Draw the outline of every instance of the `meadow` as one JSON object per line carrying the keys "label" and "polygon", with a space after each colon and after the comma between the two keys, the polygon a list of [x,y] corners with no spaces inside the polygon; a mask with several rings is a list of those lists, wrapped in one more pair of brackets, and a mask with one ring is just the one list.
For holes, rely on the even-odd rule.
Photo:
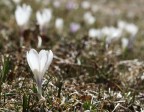
{"label": "meadow", "polygon": [[[0,112],[144,112],[144,38],[144,15],[143,0],[0,0]],[[44,66],[44,68],[41,72],[37,66],[41,67]],[[39,52],[43,52],[41,56]],[[36,60],[37,54],[39,58]],[[44,56],[48,56],[45,59]]]}

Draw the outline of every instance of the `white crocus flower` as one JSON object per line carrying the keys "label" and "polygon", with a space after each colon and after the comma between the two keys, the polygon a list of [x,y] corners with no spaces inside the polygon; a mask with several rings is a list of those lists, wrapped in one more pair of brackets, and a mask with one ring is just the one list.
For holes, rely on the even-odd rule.
{"label": "white crocus flower", "polygon": [[121,41],[123,50],[124,49],[126,49],[129,43],[129,40],[126,38],[122,38]]}
{"label": "white crocus flower", "polygon": [[81,7],[84,9],[88,9],[92,6],[91,5],[89,1],[84,1],[81,3]]}
{"label": "white crocus flower", "polygon": [[34,75],[34,79],[35,79],[37,85],[37,89],[40,96],[42,97],[42,83],[43,77],[46,71],[49,67],[53,59],[53,52],[51,50],[47,51],[46,50],[42,50],[38,53],[35,49],[32,49],[28,52],[27,53],[26,58],[27,56],[27,61]]}
{"label": "white crocus flower", "polygon": [[132,35],[133,36],[135,36],[137,34],[138,30],[138,28],[135,24],[131,23],[132,24],[128,24],[126,28],[126,31]]}
{"label": "white crocus flower", "polygon": [[86,12],[83,17],[86,24],[87,23],[89,25],[93,25],[95,23],[96,19],[92,14],[91,12]]}
{"label": "white crocus flower", "polygon": [[106,37],[106,42],[111,43],[111,41],[115,41],[119,39],[120,38],[122,34],[122,30],[114,27],[103,27],[105,28],[101,28],[103,29],[101,30],[104,37]]}
{"label": "white crocus flower", "polygon": [[92,38],[94,38],[101,39],[102,35],[102,33],[100,29],[91,28],[88,32],[88,36]]}
{"label": "white crocus flower", "polygon": [[52,17],[52,10],[47,8],[45,9],[41,10],[43,11],[38,11],[36,14],[36,18],[39,25],[40,25],[40,29],[42,30],[43,28],[47,26],[50,21]]}
{"label": "white crocus flower", "polygon": [[24,4],[21,6],[18,5],[15,12],[15,16],[17,24],[21,27],[22,27],[26,26],[30,18],[31,13],[32,11],[31,6]]}
{"label": "white crocus flower", "polygon": [[63,29],[64,22],[62,18],[57,18],[55,22],[55,26],[58,31],[61,32]]}
{"label": "white crocus flower", "polygon": [[132,23],[128,23],[124,21],[118,21],[118,28],[127,32],[133,36],[135,36],[136,35],[138,31],[138,27],[134,24]]}
{"label": "white crocus flower", "polygon": [[22,1],[20,0],[14,0],[12,1],[16,4],[18,4]]}

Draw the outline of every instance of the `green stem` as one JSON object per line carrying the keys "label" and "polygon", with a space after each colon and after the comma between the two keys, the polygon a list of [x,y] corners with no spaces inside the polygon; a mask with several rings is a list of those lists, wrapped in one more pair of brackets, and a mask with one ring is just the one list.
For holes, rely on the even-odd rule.
{"label": "green stem", "polygon": [[58,88],[59,87],[58,92],[58,96],[60,99],[60,96],[62,88],[63,83],[61,82],[60,81]]}

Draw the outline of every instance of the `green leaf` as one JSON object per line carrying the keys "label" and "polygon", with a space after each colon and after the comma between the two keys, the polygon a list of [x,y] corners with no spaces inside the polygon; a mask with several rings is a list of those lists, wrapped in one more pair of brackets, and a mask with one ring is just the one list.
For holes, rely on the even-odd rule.
{"label": "green leaf", "polygon": [[10,62],[9,57],[4,57],[3,67],[2,72],[1,76],[2,75],[1,77],[2,79],[2,82],[5,82],[7,78],[7,75],[10,69]]}
{"label": "green leaf", "polygon": [[23,98],[23,112],[27,112],[28,103],[28,99],[26,95],[24,93]]}

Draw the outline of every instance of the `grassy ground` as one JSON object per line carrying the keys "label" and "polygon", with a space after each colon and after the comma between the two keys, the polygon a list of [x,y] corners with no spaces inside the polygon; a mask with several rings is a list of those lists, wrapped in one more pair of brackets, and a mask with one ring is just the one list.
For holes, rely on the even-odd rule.
{"label": "grassy ground", "polygon": [[[144,74],[143,76],[144,68],[144,51],[143,53],[144,45],[143,33],[144,25],[144,18],[143,14],[144,10],[143,5],[144,4],[143,0],[101,0],[91,1],[92,5],[96,5],[97,11],[92,13],[96,18],[96,23],[92,25],[86,25],[82,18],[83,14],[87,11],[92,11],[91,8],[85,10],[81,8],[70,10],[65,8],[66,1],[61,1],[62,5],[57,9],[53,7],[52,2],[48,5],[36,2],[32,0],[23,0],[22,3],[30,4],[33,9],[33,11],[28,29],[24,34],[24,45],[20,47],[20,30],[16,23],[14,13],[16,6],[12,1],[8,2],[1,0],[0,3],[0,61],[1,68],[0,97],[0,111],[11,112],[48,112],[46,111],[55,112],[137,112],[144,112]],[[137,25],[139,29],[133,44],[131,48],[122,49],[121,42],[120,40],[113,42],[107,47],[105,42],[88,37],[88,30],[93,27],[97,28],[101,28],[105,26],[113,26],[117,27],[117,23],[120,19]],[[35,81],[33,79],[33,75],[26,61],[26,52],[32,47],[39,51],[42,49],[52,50],[55,56],[53,62],[44,77],[43,94],[46,99],[46,102],[41,102],[38,98]],[[35,12],[45,7],[50,7],[53,11],[53,17],[43,37],[43,43],[41,48],[37,48],[37,40],[36,36],[38,35],[36,25]],[[64,19],[64,27],[63,32],[59,33],[54,27],[54,22],[57,17],[60,17]],[[74,21],[80,23],[81,29],[75,33],[71,33],[69,30],[69,24]],[[77,5],[81,3],[81,0],[78,1],[74,0]],[[130,36],[126,34],[127,37],[130,38]]]}

